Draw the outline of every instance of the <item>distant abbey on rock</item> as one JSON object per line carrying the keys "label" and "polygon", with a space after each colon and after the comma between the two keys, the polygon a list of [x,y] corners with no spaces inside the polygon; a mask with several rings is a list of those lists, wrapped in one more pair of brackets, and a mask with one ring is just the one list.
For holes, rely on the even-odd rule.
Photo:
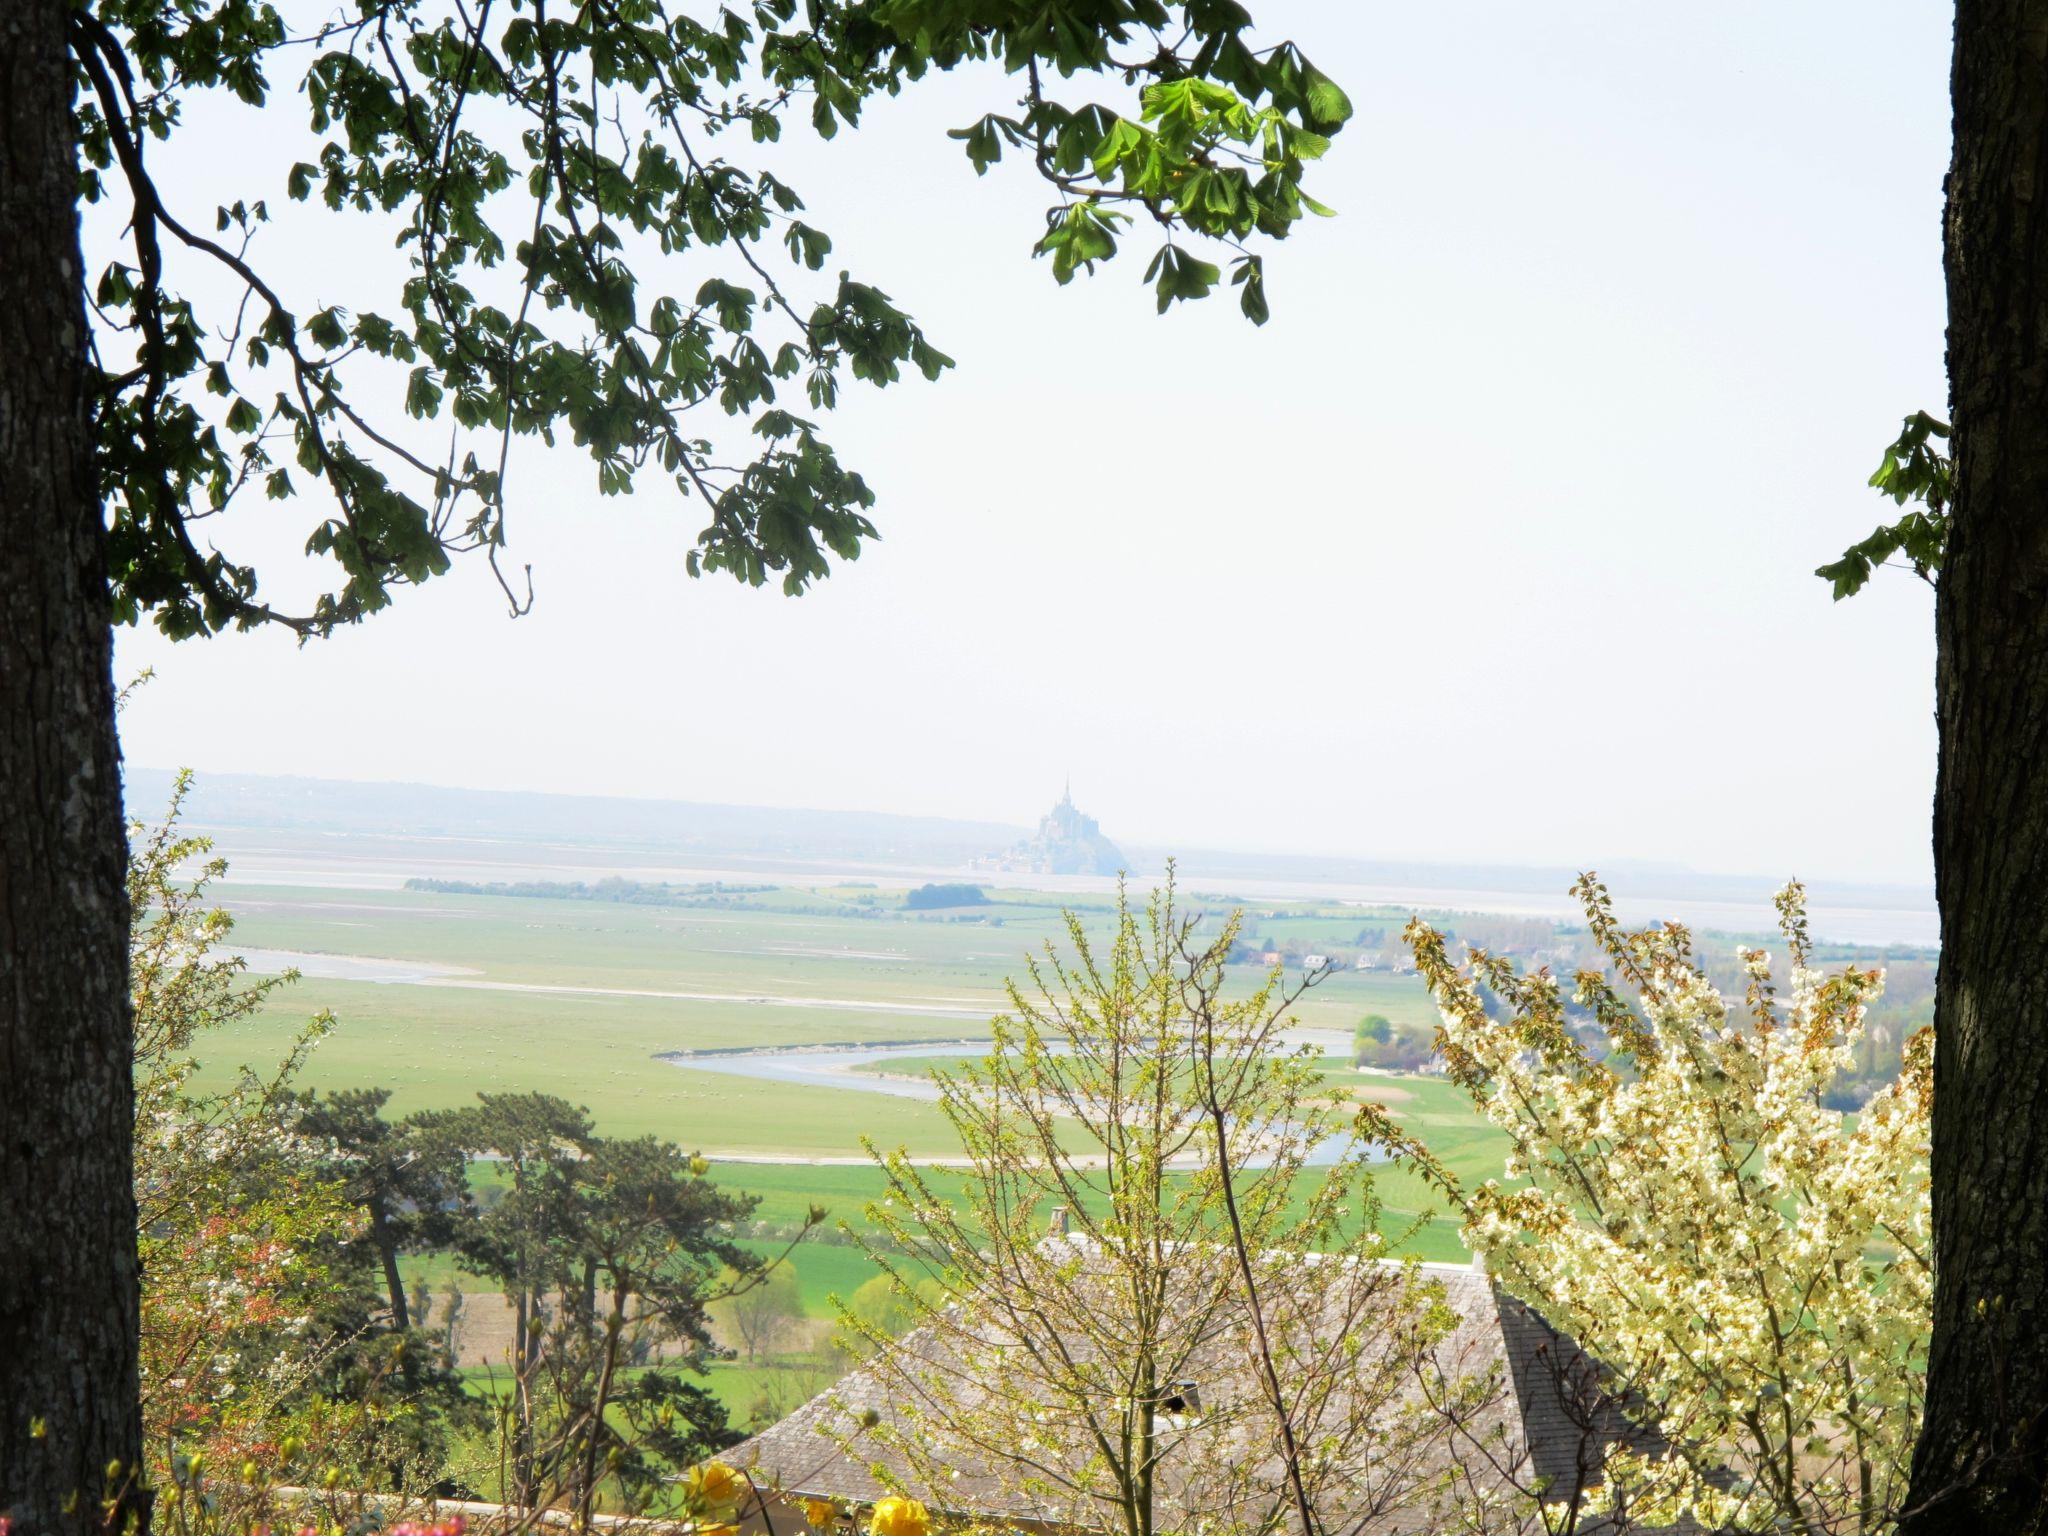
{"label": "distant abbey on rock", "polygon": [[988,863],[994,869],[1010,872],[1062,875],[1116,875],[1129,867],[1121,851],[1102,834],[1096,819],[1080,812],[1072,802],[1070,785],[1060,801],[1042,818],[1036,833]]}

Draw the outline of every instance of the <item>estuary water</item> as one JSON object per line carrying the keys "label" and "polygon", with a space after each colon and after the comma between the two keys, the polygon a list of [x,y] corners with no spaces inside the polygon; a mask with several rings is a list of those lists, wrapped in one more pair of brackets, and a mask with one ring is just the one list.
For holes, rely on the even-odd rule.
{"label": "estuary water", "polygon": [[[896,1058],[979,1057],[987,1054],[988,1044],[930,1043],[840,1048],[794,1048],[779,1050],[701,1054],[675,1053],[659,1058],[677,1068],[781,1083],[871,1093],[934,1103],[939,1099],[938,1087],[923,1075],[868,1072],[857,1069]],[[1310,1159],[1311,1165],[1326,1166],[1337,1161],[1353,1143],[1349,1136],[1331,1138]],[[1256,1155],[1246,1160],[1246,1166],[1261,1166],[1261,1160]],[[1375,1149],[1369,1160],[1382,1161],[1385,1157]]]}
{"label": "estuary water", "polygon": [[[613,876],[636,881],[770,883],[971,881],[991,889],[1013,886],[1096,897],[1115,891],[1113,878],[1031,875],[900,864],[675,856],[616,848],[462,838],[296,833],[273,829],[213,828],[235,885],[393,891],[415,876],[472,882],[593,881]],[[1208,874],[1186,863],[1179,883],[1190,904],[1259,906],[1310,901],[1396,908],[1433,915],[1477,913],[1583,921],[1561,875],[1548,887],[1538,871],[1515,872],[1492,885],[1460,881],[1458,870],[1419,871],[1404,881],[1288,878],[1250,873]],[[1631,925],[1675,920],[1704,931],[1765,935],[1776,932],[1772,881],[1690,876],[1683,872],[1621,870],[1609,879],[1619,917]],[[1932,947],[1940,938],[1931,890],[1818,882],[1810,892],[1809,915],[1817,939],[1871,945]],[[1158,877],[1141,870],[1132,875],[1133,888],[1142,891]]]}

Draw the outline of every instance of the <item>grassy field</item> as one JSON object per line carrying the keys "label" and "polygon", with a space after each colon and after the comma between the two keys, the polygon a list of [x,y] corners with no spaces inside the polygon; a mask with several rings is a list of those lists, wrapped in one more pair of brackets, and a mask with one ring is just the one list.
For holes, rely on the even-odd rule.
{"label": "grassy field", "polygon": [[[1022,974],[1024,952],[1062,935],[1058,898],[1024,894],[972,912],[972,922],[897,911],[900,893],[794,886],[734,899],[746,906],[685,908],[400,891],[346,891],[222,885],[216,892],[237,918],[235,943],[258,949],[366,957],[443,968],[414,984],[311,975],[280,991],[260,1016],[213,1043],[203,1081],[218,1084],[242,1064],[260,1069],[277,1060],[312,1013],[330,1009],[340,1024],[310,1060],[305,1081],[318,1087],[383,1086],[393,1090],[392,1113],[470,1103],[477,1092],[547,1090],[587,1107],[605,1133],[658,1135],[714,1156],[857,1158],[863,1132],[924,1157],[951,1151],[950,1134],[930,1105],[847,1090],[769,1083],[683,1070],[655,1058],[666,1051],[975,1038],[1004,1003],[1003,978]],[[1347,1032],[1363,1011],[1422,1021],[1430,1005],[1413,979],[1343,972],[1315,990],[1299,1012],[1302,1024]],[[1109,910],[1097,897],[1084,915],[1100,930]],[[1348,912],[1340,920],[1355,930],[1370,915]]]}
{"label": "grassy field", "polygon": [[[678,907],[399,890],[364,891],[221,884],[215,894],[237,917],[234,943],[252,948],[413,964],[420,984],[311,975],[278,992],[263,1012],[212,1043],[202,1081],[221,1083],[243,1064],[262,1069],[279,1058],[312,1013],[331,1009],[338,1025],[313,1054],[303,1080],[315,1087],[387,1086],[393,1114],[470,1103],[478,1092],[549,1091],[586,1107],[607,1135],[655,1134],[714,1157],[720,1180],[762,1195],[759,1219],[786,1228],[814,1201],[850,1218],[880,1190],[878,1175],[861,1160],[860,1137],[929,1157],[957,1150],[933,1105],[849,1088],[772,1082],[687,1070],[656,1058],[667,1051],[978,1038],[1004,1001],[1004,978],[1023,975],[1025,953],[1065,939],[1061,906],[1073,906],[1093,934],[1107,932],[1108,900],[1005,891],[992,905],[927,915],[902,911],[900,890],[795,883],[717,897],[720,905]],[[1443,1082],[1342,1075],[1332,1079],[1385,1087],[1399,1110],[1461,1174],[1482,1174],[1498,1144]],[[1416,978],[1344,971],[1305,998],[1297,1021],[1345,1035],[1365,1011],[1421,1025],[1432,1009]],[[1388,910],[1304,907],[1250,914],[1260,932],[1332,943],[1399,918]],[[1381,1181],[1391,1222],[1422,1213],[1427,1202],[1413,1177],[1391,1170]],[[1434,1258],[1456,1247],[1447,1230],[1427,1232],[1418,1245]],[[1207,930],[1219,928],[1225,908],[1210,902]],[[919,1071],[921,1061],[892,1061],[890,1071]],[[1242,986],[1257,984],[1259,968],[1243,967]]]}
{"label": "grassy field", "polygon": [[[391,1114],[467,1104],[480,1092],[547,1091],[586,1107],[604,1134],[654,1134],[711,1155],[716,1182],[758,1197],[757,1232],[793,1231],[813,1204],[857,1228],[884,1182],[860,1151],[861,1136],[929,1158],[958,1151],[934,1105],[861,1089],[780,1083],[682,1068],[657,1058],[664,1052],[978,1039],[1005,1002],[1004,978],[1023,975],[1025,952],[1065,939],[1058,896],[1010,892],[992,906],[921,916],[900,911],[901,890],[796,884],[720,897],[721,905],[680,907],[411,891],[217,886],[215,896],[237,916],[236,945],[316,956],[307,969],[362,973],[340,956],[399,962],[404,981],[313,974],[278,992],[261,1014],[212,1039],[201,1081],[218,1086],[244,1064],[261,1071],[278,1061],[311,1014],[329,1009],[338,1023],[309,1060],[302,1082],[313,1087],[382,1086],[392,1090]],[[1331,1081],[1376,1092],[1463,1177],[1498,1170],[1501,1142],[1442,1080],[1333,1071]],[[1434,1015],[1414,977],[1339,972],[1308,995],[1297,1021],[1344,1039],[1363,1012],[1418,1026]],[[799,1402],[830,1378],[822,1360],[803,1350],[781,1360],[716,1365],[708,1383],[739,1419]],[[1462,1260],[1464,1249],[1415,1176],[1389,1168],[1378,1178],[1386,1231],[1411,1232],[1404,1249],[1424,1258]],[[857,1246],[811,1241],[793,1254],[803,1312],[819,1325],[875,1271]],[[1352,908],[1254,914],[1259,933],[1340,947],[1364,926],[1394,923],[1399,915]],[[495,1288],[441,1254],[407,1259],[408,1281],[480,1292]],[[1105,933],[1111,907],[1099,896],[1080,902],[1090,933]],[[887,1070],[917,1072],[923,1060],[894,1058]],[[780,1252],[777,1239],[749,1237],[755,1252]],[[1256,986],[1263,972],[1245,966],[1240,985]]]}

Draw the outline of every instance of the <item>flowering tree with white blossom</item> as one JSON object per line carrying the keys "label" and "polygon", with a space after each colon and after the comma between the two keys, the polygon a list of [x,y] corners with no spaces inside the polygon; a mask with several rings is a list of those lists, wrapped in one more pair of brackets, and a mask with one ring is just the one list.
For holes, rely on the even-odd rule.
{"label": "flowering tree with white blossom", "polygon": [[1799,885],[1778,896],[1790,994],[1780,999],[1767,952],[1741,950],[1746,979],[1739,1007],[1710,982],[1682,926],[1624,932],[1601,885],[1589,875],[1575,887],[1608,965],[1564,981],[1543,971],[1525,975],[1482,951],[1454,963],[1442,936],[1418,919],[1407,934],[1442,1016],[1439,1045],[1450,1075],[1514,1145],[1502,1179],[1465,1188],[1439,1164],[1424,1164],[1465,1218],[1465,1238],[1504,1287],[1529,1301],[1602,1363],[1602,1387],[1664,1443],[1609,1456],[1601,1499],[1651,1526],[1691,1517],[1708,1529],[1865,1533],[1887,1526],[1900,1510],[1923,1401],[1931,1295],[1927,1142],[1932,1091],[1931,1031],[1907,1041],[1898,1077],[1851,1117],[1823,1105],[1831,1082],[1849,1067],[1882,973],[1850,967],[1829,975],[1814,968]]}

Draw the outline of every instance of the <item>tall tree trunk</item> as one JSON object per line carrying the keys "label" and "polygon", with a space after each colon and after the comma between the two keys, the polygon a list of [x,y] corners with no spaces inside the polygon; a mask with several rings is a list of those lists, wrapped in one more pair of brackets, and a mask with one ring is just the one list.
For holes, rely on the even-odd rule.
{"label": "tall tree trunk", "polygon": [[606,1420],[614,1382],[619,1365],[620,1347],[629,1296],[625,1286],[615,1286],[603,1334],[601,1366],[591,1407],[577,1492],[577,1528],[587,1533],[592,1527],[601,1479],[598,1468],[599,1456],[609,1448]]}
{"label": "tall tree trunk", "polygon": [[23,1533],[87,1532],[102,1523],[101,1498],[129,1489],[113,1518],[147,1517],[139,1482],[138,1285],[132,1170],[132,1057],[124,838],[115,735],[104,536],[91,462],[66,0],[9,0],[0,7],[0,518],[0,1250],[0,1508]]}
{"label": "tall tree trunk", "polygon": [[398,1257],[396,1233],[388,1219],[382,1198],[373,1198],[370,1207],[373,1245],[379,1255],[385,1280],[393,1327],[402,1332],[412,1325]]}
{"label": "tall tree trunk", "polygon": [[2048,1488],[2048,0],[1960,0],[1952,78],[1955,138],[1945,232],[1955,469],[1952,531],[1936,599],[1939,765],[1935,812],[1937,888],[1942,920],[1932,1161],[1936,1290],[1926,1422],[1915,1456],[1909,1535],[2048,1532],[2043,1490]]}
{"label": "tall tree trunk", "polygon": [[515,1404],[512,1434],[512,1503],[521,1510],[532,1509],[537,1499],[533,1422],[534,1416],[532,1338],[536,1326],[532,1306],[532,1293],[523,1277],[517,1283],[515,1306],[515,1334],[513,1347]]}

